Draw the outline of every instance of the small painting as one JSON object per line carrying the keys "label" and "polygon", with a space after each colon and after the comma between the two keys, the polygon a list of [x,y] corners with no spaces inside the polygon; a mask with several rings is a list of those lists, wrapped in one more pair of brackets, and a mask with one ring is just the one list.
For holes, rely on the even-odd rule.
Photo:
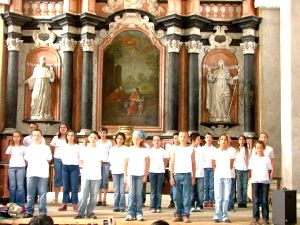
{"label": "small painting", "polygon": [[119,34],[104,51],[103,58],[102,113],[102,125],[120,126],[124,125],[129,126],[159,126],[159,114],[160,70],[159,66],[160,52],[153,44],[147,35],[142,32],[134,30],[126,31]]}

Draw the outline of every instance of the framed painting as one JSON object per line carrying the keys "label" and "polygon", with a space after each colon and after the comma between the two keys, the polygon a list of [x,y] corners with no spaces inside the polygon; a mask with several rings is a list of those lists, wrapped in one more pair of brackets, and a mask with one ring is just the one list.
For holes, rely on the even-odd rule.
{"label": "framed painting", "polygon": [[100,115],[101,120],[100,122],[101,126],[111,127],[130,126],[147,130],[162,130],[162,99],[163,87],[162,58],[161,46],[155,46],[154,42],[144,33],[138,30],[127,30],[118,34],[102,51],[102,65],[101,93],[100,102],[101,106]]}

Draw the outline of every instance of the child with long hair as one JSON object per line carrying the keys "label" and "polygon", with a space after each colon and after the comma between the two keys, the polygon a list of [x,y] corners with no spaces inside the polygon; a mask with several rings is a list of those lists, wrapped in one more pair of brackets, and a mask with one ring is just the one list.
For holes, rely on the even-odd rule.
{"label": "child with long hair", "polygon": [[87,144],[82,149],[80,153],[80,167],[82,167],[81,185],[82,197],[79,203],[79,207],[77,213],[74,217],[76,219],[80,219],[86,217],[90,218],[95,219],[97,218],[93,211],[95,209],[97,201],[97,196],[101,181],[101,166],[103,158],[102,152],[98,149],[96,144],[99,139],[99,135],[96,131],[92,131],[89,135],[87,139]]}
{"label": "child with long hair", "polygon": [[50,148],[53,154],[54,169],[55,173],[54,180],[54,188],[55,196],[53,200],[52,199],[52,203],[58,203],[58,197],[60,190],[63,185],[62,174],[62,164],[60,150],[65,146],[66,142],[66,134],[68,130],[68,125],[65,123],[61,123],[59,126],[59,131],[57,135],[53,137],[53,138],[50,144]]}
{"label": "child with long hair", "polygon": [[170,174],[171,172],[170,180],[170,184],[174,186],[174,190],[176,207],[175,218],[174,216],[173,222],[179,222],[183,220],[183,222],[187,223],[191,222],[189,217],[190,215],[191,205],[192,185],[195,185],[195,155],[194,150],[192,146],[188,146],[189,136],[186,131],[180,131],[179,134],[179,139],[180,145],[175,147],[174,147],[172,155],[170,161]]}
{"label": "child with long hair", "polygon": [[163,182],[165,173],[165,168],[168,162],[169,156],[167,152],[161,147],[160,146],[161,137],[157,135],[153,135],[153,147],[150,149],[149,154],[150,161],[149,176],[151,188],[150,199],[150,211],[153,213],[158,212],[156,213],[161,213],[162,186]]}
{"label": "child with long hair", "polygon": [[230,194],[231,184],[231,177],[232,179],[231,170],[233,167],[234,160],[234,156],[233,152],[228,150],[229,140],[227,134],[222,134],[219,138],[219,148],[214,152],[212,163],[214,171],[214,185],[215,207],[215,213],[212,220],[216,223],[222,221],[226,223],[230,223],[228,215],[228,207]]}
{"label": "child with long hair", "polygon": [[248,147],[246,140],[246,138],[244,135],[240,135],[238,140],[239,146],[236,153],[236,158],[235,167],[236,171],[237,191],[237,195],[238,207],[241,208],[247,208],[247,203],[248,197],[247,199],[248,179],[248,167],[250,155]]}
{"label": "child with long hair", "polygon": [[[77,139],[76,132],[72,131],[73,130],[68,130],[66,134],[66,144],[61,150],[62,171],[63,187],[63,204],[59,207],[59,211],[67,211],[67,205],[70,201],[73,205],[73,211],[78,211],[78,193],[79,175],[80,173],[79,166],[80,149]],[[70,191],[71,193],[71,199],[70,196]]]}
{"label": "child with long hair", "polygon": [[9,155],[9,165],[8,172],[9,182],[10,202],[16,203],[17,204],[25,209],[24,207],[25,203],[25,194],[24,179],[26,174],[25,170],[25,166],[26,166],[24,158],[26,147],[22,145],[22,137],[21,132],[17,131],[12,134],[12,138],[11,142],[6,151],[6,154]]}
{"label": "child with long hair", "polygon": [[110,167],[114,185],[114,201],[113,212],[124,212],[125,210],[126,204],[125,193],[124,172],[124,164],[126,156],[128,149],[124,144],[126,138],[124,133],[120,132],[118,132],[115,136],[115,141],[116,145],[111,148],[110,151],[109,156],[109,160],[111,167]]}
{"label": "child with long hair", "polygon": [[262,216],[264,225],[269,224],[269,209],[268,198],[270,183],[270,174],[272,170],[272,166],[271,161],[269,157],[264,155],[265,147],[265,142],[258,140],[255,145],[255,149],[256,153],[250,160],[249,165],[249,172],[251,177],[253,197],[253,224],[258,224],[260,218],[260,214],[259,207],[262,206]]}
{"label": "child with long hair", "polygon": [[149,169],[149,161],[148,150],[145,144],[144,133],[143,131],[134,131],[132,135],[132,141],[133,145],[129,148],[127,156],[125,159],[124,170],[124,177],[126,184],[129,188],[128,203],[128,210],[127,215],[125,219],[127,221],[131,221],[137,219],[139,222],[144,220],[142,209],[143,205],[143,199],[142,195],[143,189],[143,183],[146,183],[148,175]]}

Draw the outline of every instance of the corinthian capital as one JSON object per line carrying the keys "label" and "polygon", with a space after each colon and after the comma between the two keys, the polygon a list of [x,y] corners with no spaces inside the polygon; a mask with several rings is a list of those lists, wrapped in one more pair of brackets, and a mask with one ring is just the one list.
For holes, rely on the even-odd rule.
{"label": "corinthian capital", "polygon": [[22,46],[23,42],[23,40],[21,40],[18,38],[9,38],[6,40],[7,46],[9,51],[20,51],[20,47]]}
{"label": "corinthian capital", "polygon": [[256,49],[257,45],[254,41],[247,41],[240,44],[240,45],[242,49],[244,55],[245,54],[254,54]]}
{"label": "corinthian capital", "polygon": [[93,39],[84,39],[80,41],[81,46],[84,52],[85,51],[92,51],[93,53],[95,46],[95,40]]}
{"label": "corinthian capital", "polygon": [[185,44],[188,50],[188,53],[197,53],[199,54],[201,50],[202,44],[200,41],[192,40],[185,43]]}
{"label": "corinthian capital", "polygon": [[169,40],[167,42],[167,48],[169,53],[172,52],[177,52],[177,53],[179,52],[181,47],[183,43],[181,41],[173,39]]}
{"label": "corinthian capital", "polygon": [[73,52],[77,43],[77,42],[72,39],[66,38],[67,37],[63,38],[62,39],[60,42],[60,44],[62,51],[71,51]]}

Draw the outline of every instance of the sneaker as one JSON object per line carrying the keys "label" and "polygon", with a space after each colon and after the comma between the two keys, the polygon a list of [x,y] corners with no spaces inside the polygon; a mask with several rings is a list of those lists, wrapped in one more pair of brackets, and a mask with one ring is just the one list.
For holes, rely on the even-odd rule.
{"label": "sneaker", "polygon": [[189,216],[185,215],[184,217],[183,215],[183,222],[186,223],[191,223],[191,219],[190,221]]}
{"label": "sneaker", "polygon": [[77,211],[78,209],[78,204],[74,204],[73,207],[73,211]]}
{"label": "sneaker", "polygon": [[168,207],[169,208],[175,208],[175,203],[171,201]]}
{"label": "sneaker", "polygon": [[77,214],[72,218],[77,219],[83,219],[84,217],[84,216],[80,214]]}
{"label": "sneaker", "polygon": [[231,223],[232,222],[228,219],[227,219],[223,222],[227,223]]}
{"label": "sneaker", "polygon": [[25,213],[26,211],[26,210],[25,206],[22,206],[21,209],[21,213]]}
{"label": "sneaker", "polygon": [[203,211],[202,210],[201,207],[196,207],[196,211],[199,212]]}
{"label": "sneaker", "polygon": [[268,220],[263,220],[263,223],[261,224],[266,225],[270,224]]}
{"label": "sneaker", "polygon": [[143,215],[139,214],[138,216],[137,214],[137,220],[139,221],[143,221],[144,219]]}
{"label": "sneaker", "polygon": [[118,211],[122,212],[125,212],[125,209],[121,209]]}
{"label": "sneaker", "polygon": [[159,208],[157,209],[156,210],[157,213],[161,213],[161,208]]}
{"label": "sneaker", "polygon": [[191,212],[196,212],[196,211],[195,207],[192,207],[190,211]]}
{"label": "sneaker", "polygon": [[34,216],[31,214],[26,213],[21,217],[24,218],[32,218]]}
{"label": "sneaker", "polygon": [[203,207],[209,207],[209,202],[205,201],[203,203]]}
{"label": "sneaker", "polygon": [[214,202],[209,202],[208,205],[208,207],[214,207]]}
{"label": "sneaker", "polygon": [[213,222],[216,223],[220,223],[220,220],[218,219],[213,219]]}
{"label": "sneaker", "polygon": [[102,202],[101,201],[97,201],[96,206],[101,206],[102,204]]}
{"label": "sneaker", "polygon": [[67,211],[67,205],[66,204],[62,204],[58,209],[58,211]]}
{"label": "sneaker", "polygon": [[171,221],[174,222],[181,222],[182,221],[182,217],[181,219],[180,215],[176,214],[173,220]]}
{"label": "sneaker", "polygon": [[258,225],[259,224],[259,220],[254,218],[253,219],[251,225]]}
{"label": "sneaker", "polygon": [[156,213],[156,209],[153,208],[151,209],[150,210],[151,213]]}
{"label": "sneaker", "polygon": [[87,218],[93,219],[97,219],[97,217],[94,213],[90,213],[92,214],[87,215]]}
{"label": "sneaker", "polygon": [[113,209],[113,212],[120,212],[120,210],[118,209]]}
{"label": "sneaker", "polygon": [[133,221],[134,219],[134,217],[130,215],[127,215],[125,219],[125,221]]}
{"label": "sneaker", "polygon": [[107,206],[106,201],[103,201],[102,204],[102,206]]}

